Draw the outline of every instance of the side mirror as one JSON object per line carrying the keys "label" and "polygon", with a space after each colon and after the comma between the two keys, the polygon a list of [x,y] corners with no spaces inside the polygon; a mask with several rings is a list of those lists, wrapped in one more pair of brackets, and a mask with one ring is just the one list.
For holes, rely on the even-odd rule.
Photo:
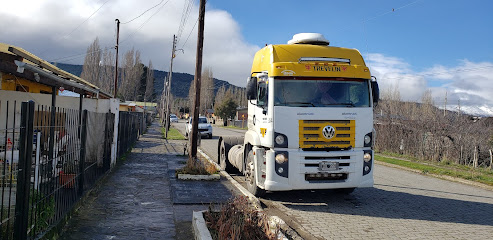
{"label": "side mirror", "polygon": [[247,100],[255,100],[257,97],[257,78],[255,77],[249,77],[248,80],[246,88],[247,94]]}
{"label": "side mirror", "polygon": [[371,82],[372,93],[373,99],[373,105],[376,106],[378,105],[379,97],[379,87],[375,77],[371,77],[373,78]]}

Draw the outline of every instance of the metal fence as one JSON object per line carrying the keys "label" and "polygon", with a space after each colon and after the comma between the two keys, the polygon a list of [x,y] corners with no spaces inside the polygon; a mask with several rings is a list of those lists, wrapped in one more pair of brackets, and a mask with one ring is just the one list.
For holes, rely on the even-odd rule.
{"label": "metal fence", "polygon": [[132,112],[119,112],[119,120],[118,149],[118,153],[117,157],[119,158],[123,156],[126,152],[130,151],[133,145],[138,139],[139,135],[143,133],[146,129],[146,125],[142,113]]}
{"label": "metal fence", "polygon": [[34,102],[25,102],[21,103],[4,101],[0,103],[0,187],[2,204],[0,213],[1,225],[0,239],[30,239],[42,237],[49,229],[63,219],[87,190],[93,187],[96,182],[110,167],[114,120],[114,113],[96,113],[69,109],[55,108],[39,105],[35,107]]}

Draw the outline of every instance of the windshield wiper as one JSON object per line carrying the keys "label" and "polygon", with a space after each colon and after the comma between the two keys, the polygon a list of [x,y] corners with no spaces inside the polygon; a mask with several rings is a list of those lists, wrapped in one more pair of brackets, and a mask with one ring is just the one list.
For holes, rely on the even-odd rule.
{"label": "windshield wiper", "polygon": [[322,103],[322,105],[333,106],[342,106],[355,107],[355,104],[351,102],[347,102],[349,103]]}
{"label": "windshield wiper", "polygon": [[310,105],[314,107],[316,106],[311,102],[286,102],[283,104],[301,104]]}

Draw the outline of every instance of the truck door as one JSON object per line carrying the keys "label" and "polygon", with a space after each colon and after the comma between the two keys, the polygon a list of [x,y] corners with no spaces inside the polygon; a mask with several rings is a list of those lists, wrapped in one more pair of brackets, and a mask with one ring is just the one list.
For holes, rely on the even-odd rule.
{"label": "truck door", "polygon": [[268,78],[261,77],[258,79],[262,79],[258,82],[257,97],[257,103],[254,110],[255,131],[259,134],[260,140],[263,146],[270,146],[273,141],[270,141],[272,134],[272,129],[269,124],[271,117],[269,117],[269,108],[268,110],[269,102],[268,103],[269,95],[269,89]]}

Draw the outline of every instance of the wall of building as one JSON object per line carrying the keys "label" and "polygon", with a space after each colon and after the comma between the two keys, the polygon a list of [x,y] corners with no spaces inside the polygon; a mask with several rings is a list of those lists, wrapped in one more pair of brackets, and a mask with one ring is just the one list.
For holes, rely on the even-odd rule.
{"label": "wall of building", "polygon": [[[6,126],[7,116],[6,112],[8,103],[9,114],[8,115],[8,126],[13,126],[15,116],[15,120],[16,128],[20,127],[21,107],[21,103],[27,101],[35,101],[35,108],[40,105],[51,106],[51,94],[30,93],[26,92],[10,91],[0,90],[0,126]],[[112,147],[111,161],[113,166],[116,162],[118,132],[119,112],[119,99],[83,99],[82,108],[92,112],[105,113],[110,112],[115,114],[114,135]],[[62,96],[56,96],[56,107],[60,108],[72,109],[79,110],[80,98],[76,97]],[[15,109],[14,106],[14,101],[15,103]]]}
{"label": "wall of building", "polygon": [[21,78],[14,76],[14,75],[2,73],[0,71],[0,90],[17,91],[23,92],[38,93],[50,93],[51,95],[52,89],[50,86],[48,86],[38,83]]}

